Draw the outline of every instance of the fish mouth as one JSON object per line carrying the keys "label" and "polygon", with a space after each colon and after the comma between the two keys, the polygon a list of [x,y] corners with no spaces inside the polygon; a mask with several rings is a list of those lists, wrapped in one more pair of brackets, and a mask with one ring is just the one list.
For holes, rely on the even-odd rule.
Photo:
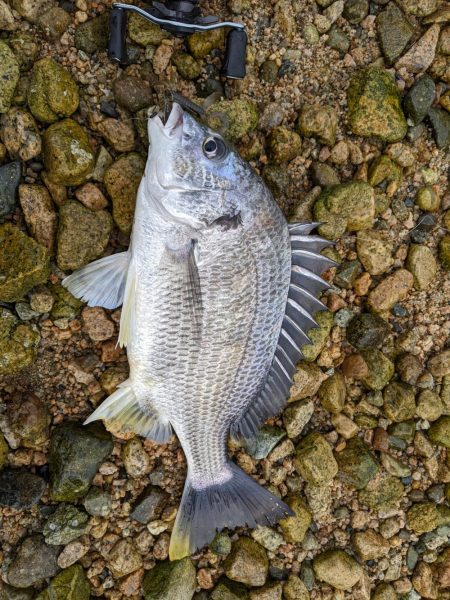
{"label": "fish mouth", "polygon": [[184,113],[182,107],[177,103],[173,102],[169,115],[166,117],[165,111],[159,113],[152,118],[152,122],[158,125],[158,126],[163,133],[169,137],[174,137],[178,133],[182,131],[183,125],[183,115]]}

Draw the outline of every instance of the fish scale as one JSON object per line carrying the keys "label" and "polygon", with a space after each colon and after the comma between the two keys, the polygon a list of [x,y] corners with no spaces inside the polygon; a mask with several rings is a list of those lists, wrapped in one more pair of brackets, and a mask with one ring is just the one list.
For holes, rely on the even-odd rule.
{"label": "fish scale", "polygon": [[[189,470],[171,538],[170,559],[180,559],[211,541],[216,532],[226,527],[270,525],[293,513],[284,502],[260,486],[229,459],[226,440],[231,433],[235,438],[252,437],[267,418],[279,413],[284,406],[303,344],[309,342],[308,330],[315,326],[314,313],[325,308],[315,297],[328,287],[319,274],[334,263],[319,252],[330,243],[310,234],[316,224],[297,224],[289,226],[266,186],[246,162],[216,134],[195,121],[175,104],[165,125],[158,116],[149,121],[150,150],[144,176],[139,187],[130,248],[128,252],[101,259],[64,279],[63,283],[76,296],[111,309],[122,304],[119,343],[126,346],[131,376],[86,420],[105,419],[118,421],[122,427],[159,442],[166,442],[175,431],[185,454]],[[108,290],[101,290],[101,279],[108,282]]]}

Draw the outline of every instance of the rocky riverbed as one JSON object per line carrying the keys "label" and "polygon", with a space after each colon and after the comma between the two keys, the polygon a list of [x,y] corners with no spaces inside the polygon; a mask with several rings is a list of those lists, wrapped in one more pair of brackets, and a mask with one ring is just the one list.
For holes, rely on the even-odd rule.
{"label": "rocky riverbed", "polygon": [[[450,191],[448,184],[450,132],[450,6],[438,0],[303,0],[202,2],[203,11],[246,22],[250,38],[244,81],[224,81],[219,75],[224,46],[223,33],[195,34],[184,43],[135,16],[128,21],[130,66],[121,69],[106,58],[109,3],[83,0],[0,0],[0,600],[86,600],[90,598],[162,600],[339,600],[450,599],[450,346]],[[176,438],[161,446],[99,423],[84,427],[80,423],[127,375],[126,354],[116,346],[120,312],[86,307],[60,285],[64,275],[94,259],[127,248],[137,187],[144,169],[147,146],[146,117],[149,108],[162,107],[167,90],[177,90],[206,109],[206,121],[223,132],[268,183],[288,219],[321,221],[320,234],[337,243],[327,254],[339,263],[325,275],[332,286],[323,299],[330,311],[321,313],[296,374],[287,408],[247,446],[229,445],[235,460],[248,473],[288,502],[295,514],[275,527],[224,532],[196,556],[170,564],[167,550],[185,476],[185,459]]]}

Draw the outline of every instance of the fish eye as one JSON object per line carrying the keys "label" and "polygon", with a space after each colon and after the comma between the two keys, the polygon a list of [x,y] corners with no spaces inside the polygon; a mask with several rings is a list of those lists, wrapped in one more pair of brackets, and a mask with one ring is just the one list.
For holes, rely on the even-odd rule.
{"label": "fish eye", "polygon": [[227,151],[227,147],[225,143],[221,138],[217,137],[209,136],[204,140],[203,145],[203,152],[206,157],[210,159],[215,159],[217,160],[222,158],[226,155]]}

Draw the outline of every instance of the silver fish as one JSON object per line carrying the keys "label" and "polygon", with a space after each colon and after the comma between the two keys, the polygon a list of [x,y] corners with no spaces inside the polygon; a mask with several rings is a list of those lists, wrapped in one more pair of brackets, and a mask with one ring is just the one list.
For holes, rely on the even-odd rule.
{"label": "silver fish", "polygon": [[188,468],[187,479],[171,538],[170,559],[177,559],[190,554],[211,541],[218,529],[272,524],[293,513],[288,506],[239,469],[227,456],[227,439],[230,433],[236,438],[251,438],[266,419],[280,412],[285,403],[303,344],[308,343],[307,330],[317,325],[313,315],[326,307],[315,297],[329,286],[319,275],[334,263],[319,252],[330,243],[310,233],[317,224],[307,223],[289,226],[265,184],[244,160],[217,134],[193,119],[175,102],[166,124],[159,115],[149,119],[148,129],[151,142],[144,176],[139,188],[129,251],[100,259],[67,277],[63,283],[75,295],[93,306],[99,305],[111,309],[123,304],[118,343],[126,345],[131,375],[87,420],[113,419],[135,432],[163,444],[175,431],[185,452]]}

